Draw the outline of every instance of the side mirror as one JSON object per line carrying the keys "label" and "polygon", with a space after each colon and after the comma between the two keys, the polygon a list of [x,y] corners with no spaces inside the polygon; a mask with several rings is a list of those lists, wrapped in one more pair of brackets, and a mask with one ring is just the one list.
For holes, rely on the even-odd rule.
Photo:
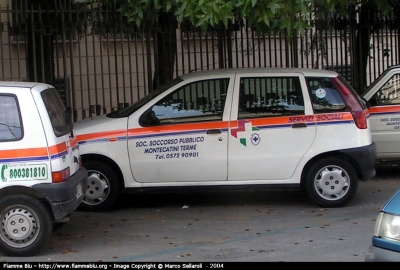
{"label": "side mirror", "polygon": [[139,119],[139,123],[140,125],[145,127],[150,126],[159,125],[160,123],[159,119],[156,117],[155,112],[151,109],[153,108],[150,108],[142,114]]}

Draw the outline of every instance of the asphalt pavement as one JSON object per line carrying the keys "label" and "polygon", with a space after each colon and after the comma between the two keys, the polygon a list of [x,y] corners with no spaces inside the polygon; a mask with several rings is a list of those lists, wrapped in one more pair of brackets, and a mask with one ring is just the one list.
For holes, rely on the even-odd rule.
{"label": "asphalt pavement", "polygon": [[294,190],[257,190],[171,194],[142,194],[124,195],[112,210],[98,213],[77,211],[73,214],[71,222],[54,231],[50,242],[39,255],[32,257],[7,257],[0,254],[0,260],[3,264],[7,262],[90,262],[127,263],[138,262],[148,263],[167,262],[191,263],[256,262],[363,262],[371,240],[375,219],[379,208],[400,186],[400,167],[396,164],[382,164],[377,166],[377,175],[372,181],[360,182],[357,195],[347,206],[340,208],[319,208],[307,196],[304,191]]}

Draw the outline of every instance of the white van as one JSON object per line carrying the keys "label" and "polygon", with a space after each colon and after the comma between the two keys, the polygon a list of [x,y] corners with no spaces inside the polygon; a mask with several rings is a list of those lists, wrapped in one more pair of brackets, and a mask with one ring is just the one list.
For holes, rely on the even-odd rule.
{"label": "white van", "polygon": [[55,222],[64,223],[69,220],[71,214],[81,202],[87,186],[87,171],[82,167],[77,138],[74,134],[72,122],[56,89],[50,85],[39,83],[17,82],[0,82],[0,226],[0,252],[10,256],[28,256],[36,254],[43,248],[50,238]]}

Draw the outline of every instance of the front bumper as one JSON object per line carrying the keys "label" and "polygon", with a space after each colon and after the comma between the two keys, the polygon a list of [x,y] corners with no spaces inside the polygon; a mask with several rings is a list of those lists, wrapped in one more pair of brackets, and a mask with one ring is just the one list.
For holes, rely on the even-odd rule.
{"label": "front bumper", "polygon": [[67,179],[61,183],[41,184],[34,185],[32,188],[41,193],[46,199],[49,203],[53,211],[54,217],[56,221],[65,217],[72,213],[80,204],[82,201],[87,188],[88,178],[87,170],[82,166],[77,172]]}
{"label": "front bumper", "polygon": [[365,262],[400,262],[400,252],[398,252],[378,247],[371,245],[366,253]]}

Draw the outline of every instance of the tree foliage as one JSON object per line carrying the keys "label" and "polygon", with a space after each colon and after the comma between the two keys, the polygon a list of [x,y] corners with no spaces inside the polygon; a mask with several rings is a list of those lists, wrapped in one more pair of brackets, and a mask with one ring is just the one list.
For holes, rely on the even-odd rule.
{"label": "tree foliage", "polygon": [[290,38],[294,33],[298,33],[302,34],[305,30],[310,28],[310,21],[313,15],[320,15],[326,12],[341,14],[347,14],[350,8],[356,8],[366,4],[373,6],[378,10],[389,13],[391,10],[391,3],[397,0],[91,0],[99,3],[116,7],[122,12],[129,22],[135,22],[139,27],[144,23],[153,23],[157,20],[160,13],[171,13],[177,16],[179,23],[186,21],[203,30],[222,24],[227,27],[230,20],[234,19],[246,22],[247,26],[251,27],[261,33],[281,32]]}
{"label": "tree foliage", "polygon": [[[370,49],[370,38],[375,28],[374,22],[379,23],[380,19],[370,14],[388,14],[393,12],[393,7],[399,4],[398,0],[87,0],[99,3],[104,6],[108,6],[119,9],[128,22],[133,22],[139,27],[143,25],[155,24],[162,25],[166,24],[171,25],[177,21],[179,24],[190,23],[194,26],[205,31],[216,26],[224,25],[226,29],[231,21],[244,24],[260,34],[279,33],[285,35],[287,39],[304,34],[306,30],[311,28],[314,21],[320,18],[329,18],[334,14],[342,17],[349,22],[348,27],[349,34],[352,38],[350,40],[352,71],[352,84],[361,92],[366,86],[366,71]],[[159,44],[158,49],[159,61],[154,78],[154,86],[165,83],[173,77],[173,65],[176,48],[175,44]],[[170,58],[162,58],[167,51]],[[157,40],[162,41],[162,36]]]}

